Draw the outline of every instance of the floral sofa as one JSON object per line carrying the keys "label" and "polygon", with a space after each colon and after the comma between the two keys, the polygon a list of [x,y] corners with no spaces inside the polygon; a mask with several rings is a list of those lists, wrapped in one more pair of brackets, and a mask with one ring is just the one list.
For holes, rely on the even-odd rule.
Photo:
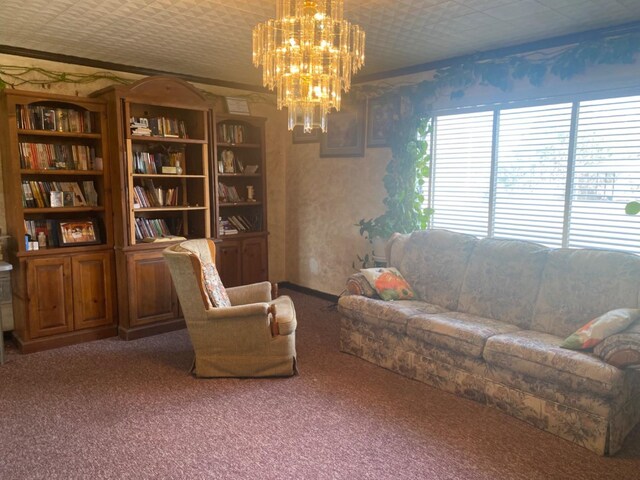
{"label": "floral sofa", "polygon": [[511,415],[603,455],[612,454],[621,448],[624,439],[640,418],[640,372],[632,368],[621,369],[605,362],[593,352],[568,350],[560,347],[562,340],[588,321],[610,310],[620,308],[639,308],[640,257],[620,252],[584,249],[551,249],[538,244],[516,240],[482,239],[443,230],[429,230],[393,236],[387,247],[387,265],[396,267],[410,284],[419,300],[386,301],[361,295],[345,294],[338,300],[341,319],[341,350],[393,371],[436,387],[495,407]]}

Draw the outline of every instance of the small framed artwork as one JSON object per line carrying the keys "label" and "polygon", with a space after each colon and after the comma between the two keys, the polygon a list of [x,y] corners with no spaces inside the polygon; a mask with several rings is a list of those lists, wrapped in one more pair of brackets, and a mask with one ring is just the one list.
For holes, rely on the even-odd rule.
{"label": "small framed artwork", "polygon": [[292,132],[292,144],[317,143],[320,141],[321,131],[318,127],[309,132],[304,132],[303,126],[297,125],[299,126],[295,126]]}
{"label": "small framed artwork", "polygon": [[228,113],[238,115],[250,115],[250,111],[248,102],[246,99],[238,97],[225,97],[226,104]]}
{"label": "small framed artwork", "polygon": [[86,220],[78,220],[60,221],[58,224],[58,233],[60,246],[75,246],[96,244],[100,244],[100,238],[98,226],[96,220],[92,219],[88,219]]}
{"label": "small framed artwork", "polygon": [[398,121],[400,112],[400,97],[396,95],[368,99],[367,126],[367,147],[385,147],[389,146],[389,134],[394,123]]}
{"label": "small framed artwork", "polygon": [[63,192],[59,191],[51,191],[50,194],[50,206],[53,208],[63,207],[64,205],[64,197]]}
{"label": "small framed artwork", "polygon": [[66,192],[62,192],[63,198],[63,206],[66,207],[73,207],[74,205],[74,192],[72,191],[64,191]]}
{"label": "small framed artwork", "polygon": [[339,112],[330,113],[327,118],[327,132],[321,135],[320,144],[320,157],[351,157],[364,156],[365,142],[365,107],[364,103],[350,105],[343,105]]}

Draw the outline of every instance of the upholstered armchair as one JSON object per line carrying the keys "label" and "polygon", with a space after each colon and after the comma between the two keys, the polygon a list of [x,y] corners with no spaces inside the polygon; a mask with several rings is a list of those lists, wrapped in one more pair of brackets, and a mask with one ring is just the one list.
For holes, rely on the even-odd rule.
{"label": "upholstered armchair", "polygon": [[216,298],[211,289],[209,274],[215,262],[215,243],[208,239],[198,239],[183,242],[167,248],[163,252],[172,276],[195,353],[194,373],[199,377],[241,377],[290,376],[296,372],[296,359],[295,340],[296,318],[294,306],[289,296],[281,296],[275,299],[271,299],[271,283],[265,282],[225,289],[231,306],[216,306]]}

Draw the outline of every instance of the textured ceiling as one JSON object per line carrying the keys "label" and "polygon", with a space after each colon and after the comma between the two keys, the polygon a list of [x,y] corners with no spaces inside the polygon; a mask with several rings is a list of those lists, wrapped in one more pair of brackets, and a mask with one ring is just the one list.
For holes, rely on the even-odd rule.
{"label": "textured ceiling", "polygon": [[[256,85],[261,83],[261,73],[251,65],[251,31],[253,26],[275,16],[275,0],[0,0],[0,45],[36,50],[177,73]],[[366,63],[361,75],[373,74],[511,45],[640,20],[640,0],[345,0],[345,18],[364,27],[367,35]]]}

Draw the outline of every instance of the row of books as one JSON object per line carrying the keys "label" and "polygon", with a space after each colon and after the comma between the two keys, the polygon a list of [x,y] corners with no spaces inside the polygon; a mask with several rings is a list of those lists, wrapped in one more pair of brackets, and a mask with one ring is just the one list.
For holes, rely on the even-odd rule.
{"label": "row of books", "polygon": [[84,181],[81,188],[78,182],[54,182],[32,181],[22,180],[22,201],[23,207],[28,208],[68,207],[75,206],[97,206],[98,202],[98,195],[93,181]]}
{"label": "row of books", "polygon": [[184,151],[181,151],[165,153],[160,152],[154,153],[143,151],[134,151],[132,160],[133,172],[141,174],[158,174],[163,173],[162,167],[172,166],[173,167],[185,165],[185,156]]}
{"label": "row of books", "polygon": [[261,231],[262,227],[262,219],[261,215],[254,215],[250,216],[240,215],[232,215],[234,216],[229,216],[225,219],[221,217],[219,224],[219,235],[228,235],[258,231]]}
{"label": "row of books", "polygon": [[189,138],[187,133],[185,121],[174,118],[160,117],[130,117],[130,127],[132,135],[147,136],[155,136],[179,138]]}
{"label": "row of books", "polygon": [[21,142],[19,145],[20,167],[24,169],[57,169],[80,170],[102,170],[102,158],[96,158],[95,149],[89,146],[83,145],[53,144],[33,143]]}
{"label": "row of books", "polygon": [[134,209],[141,208],[147,208],[169,206],[177,206],[179,201],[179,187],[144,187],[140,185],[136,185],[134,188]]}
{"label": "row of books", "polygon": [[218,186],[218,198],[221,203],[235,203],[244,201],[244,199],[239,195],[235,186],[229,186],[219,181]]}
{"label": "row of books", "polygon": [[179,235],[182,228],[182,219],[173,219],[171,230],[165,219],[152,219],[141,217],[137,217],[135,220],[135,240],[142,241],[146,239],[151,239],[167,237],[171,237],[175,235]]}
{"label": "row of books", "polygon": [[48,106],[16,105],[17,125],[19,129],[67,132],[90,133],[93,131],[91,112],[64,108],[53,108]]}
{"label": "row of books", "polygon": [[218,125],[218,141],[223,143],[236,144],[240,144],[244,143],[248,141],[247,130],[247,126],[236,124],[232,124],[222,123]]}

